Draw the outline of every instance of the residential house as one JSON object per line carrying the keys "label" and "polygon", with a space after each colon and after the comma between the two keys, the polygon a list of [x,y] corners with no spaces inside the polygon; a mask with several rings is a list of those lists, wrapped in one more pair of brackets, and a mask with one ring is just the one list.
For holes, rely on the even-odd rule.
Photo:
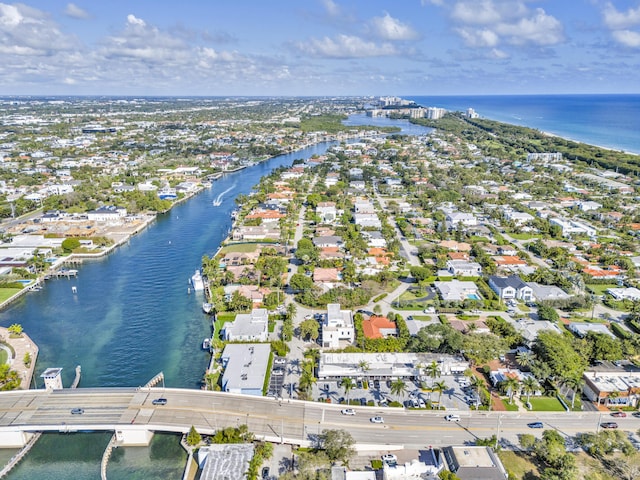
{"label": "residential house", "polygon": [[321,283],[336,283],[341,281],[341,274],[337,268],[316,268],[313,273],[313,278],[314,282]]}
{"label": "residential house", "polygon": [[502,300],[509,299],[518,299],[527,302],[532,300],[533,296],[533,291],[518,275],[513,275],[508,277],[490,276],[488,283],[490,287]]}
{"label": "residential house", "polygon": [[479,300],[481,299],[478,288],[474,282],[453,280],[451,281],[437,281],[433,283],[442,300],[447,301],[463,301],[468,299],[475,300]]}
{"label": "residential house", "polygon": [[448,229],[455,229],[458,225],[467,226],[474,226],[478,224],[477,218],[471,213],[462,212],[454,211],[446,214],[445,219],[446,225]]}
{"label": "residential house", "polygon": [[334,349],[340,348],[340,342],[344,341],[352,344],[355,337],[355,331],[353,319],[353,315],[351,310],[340,310],[340,304],[327,304],[327,313],[322,324],[322,347]]}
{"label": "residential house", "polygon": [[320,218],[320,223],[331,223],[336,220],[337,216],[337,211],[335,202],[318,202],[316,209],[316,213]]}
{"label": "residential house", "polygon": [[640,301],[640,289],[633,287],[626,288],[610,288],[605,291],[612,296],[617,300],[623,300]]}
{"label": "residential house", "polygon": [[474,276],[480,276],[482,273],[482,268],[480,264],[476,262],[469,262],[461,260],[448,260],[446,265],[448,270],[452,275],[459,276],[465,276],[469,277]]}
{"label": "residential house", "polygon": [[226,341],[259,341],[263,342],[267,340],[268,336],[268,313],[266,309],[261,308],[259,309],[254,309],[248,314],[237,314],[235,320],[224,325],[223,332],[223,336]]}
{"label": "residential house", "polygon": [[386,338],[389,336],[397,336],[398,332],[396,323],[391,321],[387,317],[374,315],[368,319],[362,321],[363,332],[365,337],[371,339]]}
{"label": "residential house", "polygon": [[578,337],[583,338],[589,333],[594,333],[606,335],[614,339],[618,338],[603,324],[583,322],[572,322],[568,325],[568,329],[578,336]]}
{"label": "residential house", "polygon": [[508,476],[506,471],[500,460],[491,447],[464,445],[466,446],[448,446],[443,448],[443,456],[445,460],[447,468],[457,476],[461,480],[506,480]]}
{"label": "residential house", "polygon": [[554,300],[563,299],[567,299],[571,296],[565,292],[557,286],[549,285],[543,285],[536,282],[527,282],[527,285],[531,288],[532,292],[532,297],[537,301]]}
{"label": "residential house", "polygon": [[319,248],[328,247],[341,247],[343,244],[342,237],[338,236],[323,236],[319,237],[314,237],[312,241],[314,245]]}

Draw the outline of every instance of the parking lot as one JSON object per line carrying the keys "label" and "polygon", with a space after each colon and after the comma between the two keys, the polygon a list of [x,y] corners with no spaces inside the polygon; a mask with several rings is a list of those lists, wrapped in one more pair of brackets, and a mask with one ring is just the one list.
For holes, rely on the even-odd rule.
{"label": "parking lot", "polygon": [[278,397],[282,397],[282,390],[285,381],[287,369],[287,362],[286,358],[282,357],[274,357],[270,378],[269,386],[267,396]]}
{"label": "parking lot", "polygon": [[430,392],[428,388],[431,384],[430,379],[422,384],[427,388],[421,389],[419,385],[411,381],[405,381],[405,392],[403,396],[391,393],[392,380],[382,381],[370,381],[368,385],[364,380],[355,380],[356,386],[347,392],[337,381],[327,381],[319,380],[314,387],[314,398],[324,400],[328,399],[333,403],[346,403],[347,399],[352,403],[357,402],[361,405],[382,406],[394,401],[398,402],[409,408],[425,408],[427,403],[440,401],[440,405],[448,410],[469,410],[469,406],[476,403],[477,399],[470,386],[470,382],[464,377],[449,376],[438,377],[434,382],[443,381],[447,387],[442,393],[436,392]]}

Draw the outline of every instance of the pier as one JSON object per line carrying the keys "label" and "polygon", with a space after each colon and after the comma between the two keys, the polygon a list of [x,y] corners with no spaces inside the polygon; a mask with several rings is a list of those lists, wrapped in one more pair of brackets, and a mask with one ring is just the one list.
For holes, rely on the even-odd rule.
{"label": "pier", "polygon": [[59,278],[64,277],[69,278],[69,279],[73,277],[73,278],[77,277],[78,273],[78,270],[74,269],[61,269],[59,270],[53,271],[48,273],[45,277],[46,278]]}

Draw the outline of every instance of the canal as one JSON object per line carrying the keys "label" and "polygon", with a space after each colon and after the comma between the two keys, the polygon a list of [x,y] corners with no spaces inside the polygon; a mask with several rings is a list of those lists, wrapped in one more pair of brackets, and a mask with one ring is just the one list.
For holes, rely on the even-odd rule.
{"label": "canal", "polygon": [[[231,227],[230,213],[235,207],[235,198],[240,194],[248,194],[262,177],[278,167],[291,165],[294,160],[323,154],[333,143],[327,142],[274,158],[238,172],[227,174],[213,183],[213,187],[175,207],[111,254],[99,260],[86,262],[80,267],[77,279],[48,280],[44,289],[27,295],[0,314],[0,325],[20,324],[40,348],[35,377],[37,387],[43,388],[38,375],[48,367],[63,367],[64,386],[70,386],[76,365],[82,365],[82,379],[79,387],[108,386],[141,386],[162,370],[167,387],[199,388],[210,356],[201,349],[202,339],[211,333],[210,318],[202,312],[203,294],[188,291],[188,280],[201,263],[202,256],[214,254]],[[101,456],[110,438],[108,433],[84,433],[80,434],[44,434],[25,459],[7,478],[17,480],[38,478],[87,480],[99,478]],[[186,456],[173,435],[157,434],[149,447],[132,447],[116,449],[108,468],[109,479],[181,478]],[[353,115],[344,124],[352,125],[400,126],[402,134],[420,135],[432,130],[402,121]],[[0,452],[0,462],[5,463],[12,452]]]}

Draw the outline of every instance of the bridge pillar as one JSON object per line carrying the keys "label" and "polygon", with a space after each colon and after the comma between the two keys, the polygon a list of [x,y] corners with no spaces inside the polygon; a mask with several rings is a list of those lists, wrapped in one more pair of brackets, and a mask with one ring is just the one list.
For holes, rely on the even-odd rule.
{"label": "bridge pillar", "polygon": [[115,431],[116,439],[117,443],[122,446],[148,446],[155,432],[141,428],[127,428],[125,429],[119,429]]}
{"label": "bridge pillar", "polygon": [[0,432],[0,448],[22,448],[27,444],[29,440],[34,434],[30,432],[26,432],[19,430],[8,430],[4,427]]}

